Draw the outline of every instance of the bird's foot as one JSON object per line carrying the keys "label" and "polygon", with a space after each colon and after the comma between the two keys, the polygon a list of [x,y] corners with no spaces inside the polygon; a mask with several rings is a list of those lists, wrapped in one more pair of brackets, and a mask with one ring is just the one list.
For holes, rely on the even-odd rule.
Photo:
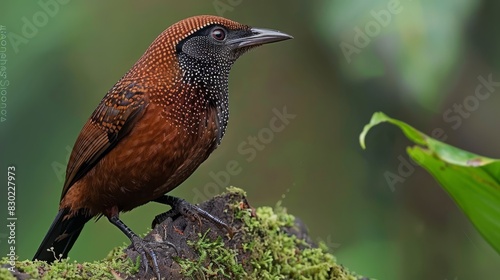
{"label": "bird's foot", "polygon": [[150,248],[150,242],[147,242],[142,239],[138,236],[135,236],[131,238],[132,244],[135,249],[141,256],[142,265],[144,266],[144,274],[147,275],[149,267],[148,257],[148,255],[152,263],[152,267],[155,273],[158,280],[162,279],[161,278],[160,270],[159,268],[156,254],[152,248]]}
{"label": "bird's foot", "polygon": [[178,250],[176,246],[172,243],[168,241],[164,240],[160,238],[156,239],[153,241],[147,241],[142,239],[138,236],[131,237],[132,245],[136,251],[140,254],[141,258],[142,265],[144,268],[144,275],[147,275],[150,266],[149,261],[153,264],[151,265],[156,275],[157,279],[161,279],[160,268],[159,270],[158,260],[157,256],[153,248],[157,247],[160,245],[166,245],[174,249],[178,256]]}
{"label": "bird's foot", "polygon": [[179,252],[177,248],[173,243],[166,240],[166,231],[165,233],[165,237],[163,237],[159,234],[158,233],[152,234],[154,241],[144,241],[147,242],[149,244],[156,245],[156,246],[160,245],[165,245],[174,249],[176,255],[179,255]]}
{"label": "bird's foot", "polygon": [[180,198],[165,195],[155,201],[170,205],[172,209],[164,213],[157,215],[154,219],[152,224],[153,228],[157,225],[161,223],[169,217],[174,217],[180,214],[193,220],[198,220],[201,225],[201,217],[211,222],[218,227],[218,228],[227,232],[230,238],[232,238],[234,234],[233,229],[221,220],[206,211],[195,205],[191,204],[185,200]]}

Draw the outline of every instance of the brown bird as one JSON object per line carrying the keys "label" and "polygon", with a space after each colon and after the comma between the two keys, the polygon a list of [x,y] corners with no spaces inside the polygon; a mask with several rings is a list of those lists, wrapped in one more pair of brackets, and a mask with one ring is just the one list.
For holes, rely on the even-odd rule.
{"label": "brown bird", "polygon": [[[51,262],[60,257],[65,258],[79,235],[85,223],[94,217],[106,216],[108,220],[126,234],[142,257],[144,265],[148,268],[146,254],[150,255],[158,278],[159,272],[153,251],[148,248],[148,244],[141,239],[119,219],[119,214],[152,201],[170,205],[175,212],[182,214],[194,213],[213,222],[222,227],[228,227],[216,218],[181,199],[165,195],[188,178],[203,161],[216,149],[224,135],[229,117],[228,102],[228,78],[231,66],[237,58],[250,49],[263,44],[290,39],[290,35],[273,30],[254,28],[224,18],[213,16],[195,16],[176,23],[160,34],[136,63],[106,94],[81,131],[73,148],[68,165],[58,213],[33,259]],[[160,222],[166,215],[157,215],[155,222]]]}

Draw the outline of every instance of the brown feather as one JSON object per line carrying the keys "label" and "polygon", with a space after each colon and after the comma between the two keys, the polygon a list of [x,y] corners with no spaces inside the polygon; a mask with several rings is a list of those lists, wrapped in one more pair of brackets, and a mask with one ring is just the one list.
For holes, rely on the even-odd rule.
{"label": "brown feather", "polygon": [[125,136],[126,136],[143,114],[144,110],[147,106],[147,101],[140,89],[132,84],[123,89],[119,87],[114,87],[103,99],[88,121],[77,139],[71,154],[66,173],[66,179],[61,196],[61,201],[66,194],[71,186],[80,179]]}

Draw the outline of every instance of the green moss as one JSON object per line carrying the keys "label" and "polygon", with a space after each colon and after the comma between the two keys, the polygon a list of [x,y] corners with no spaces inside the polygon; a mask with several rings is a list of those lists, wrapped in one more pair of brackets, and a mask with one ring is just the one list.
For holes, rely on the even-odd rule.
{"label": "green moss", "polygon": [[242,265],[238,261],[236,257],[236,251],[226,248],[221,238],[214,241],[207,240],[207,236],[208,231],[203,235],[199,234],[199,239],[195,242],[188,241],[188,245],[193,247],[199,254],[198,260],[178,259],[176,260],[183,270],[184,276],[202,278],[204,276],[212,277],[215,276],[221,276],[230,279],[240,279],[245,275],[245,271]]}
{"label": "green moss", "polygon": [[[275,208],[267,207],[261,207],[256,209],[253,216],[253,209],[241,209],[241,204],[237,203],[231,207],[235,210],[235,218],[243,220],[244,225],[240,232],[244,242],[239,250],[227,248],[220,239],[212,241],[205,238],[206,234],[201,236],[198,241],[190,244],[199,254],[200,260],[178,260],[186,276],[196,279],[216,278],[237,279],[339,279],[354,280],[359,278],[335,262],[334,256],[328,253],[325,244],[315,248],[293,235],[287,234],[283,229],[294,227],[295,218],[286,212],[279,201]],[[243,195],[246,194],[240,189],[232,187],[227,191],[238,194]]]}
{"label": "green moss", "polygon": [[226,188],[228,193],[232,193],[242,195],[240,196],[246,197],[246,193],[243,189],[232,186],[231,186],[227,188]]}
{"label": "green moss", "polygon": [[[26,273],[37,279],[118,279],[111,273],[114,272],[124,279],[126,275],[134,275],[138,270],[134,265],[126,256],[123,252],[124,247],[117,247],[110,252],[106,258],[100,261],[79,263],[70,260],[69,258],[54,262],[52,265],[45,262],[39,261],[32,262],[27,260],[23,261],[16,261],[15,268],[21,272]],[[3,277],[6,271],[11,276],[7,268],[0,270],[0,279],[16,279],[14,278],[7,278]],[[2,264],[7,263],[7,258],[2,258],[0,262]]]}
{"label": "green moss", "polygon": [[[6,268],[0,268],[0,279],[11,280],[15,280],[15,279],[12,275],[10,271]],[[1,264],[4,264],[5,258],[1,259]]]}
{"label": "green moss", "polygon": [[249,273],[249,278],[256,279],[356,279],[356,277],[337,265],[335,258],[324,249],[320,248],[313,248],[302,240],[299,240],[295,235],[290,235],[283,231],[283,227],[294,227],[294,217],[286,213],[286,209],[281,207],[279,203],[275,209],[268,207],[263,207],[256,209],[257,218],[253,218],[248,210],[240,211],[243,215],[243,219],[248,228],[247,240],[250,240],[250,245],[248,249],[251,254],[250,262],[254,269]]}

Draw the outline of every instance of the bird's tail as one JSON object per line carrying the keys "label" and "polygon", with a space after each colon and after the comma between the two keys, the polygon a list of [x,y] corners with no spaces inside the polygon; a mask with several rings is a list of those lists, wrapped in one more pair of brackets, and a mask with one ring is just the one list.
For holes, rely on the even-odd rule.
{"label": "bird's tail", "polygon": [[49,230],[38,249],[32,260],[39,260],[46,261],[50,263],[57,259],[66,258],[74,243],[78,237],[85,223],[90,220],[91,217],[87,216],[81,210],[69,218],[65,219],[63,218],[69,213],[69,209],[60,209]]}

